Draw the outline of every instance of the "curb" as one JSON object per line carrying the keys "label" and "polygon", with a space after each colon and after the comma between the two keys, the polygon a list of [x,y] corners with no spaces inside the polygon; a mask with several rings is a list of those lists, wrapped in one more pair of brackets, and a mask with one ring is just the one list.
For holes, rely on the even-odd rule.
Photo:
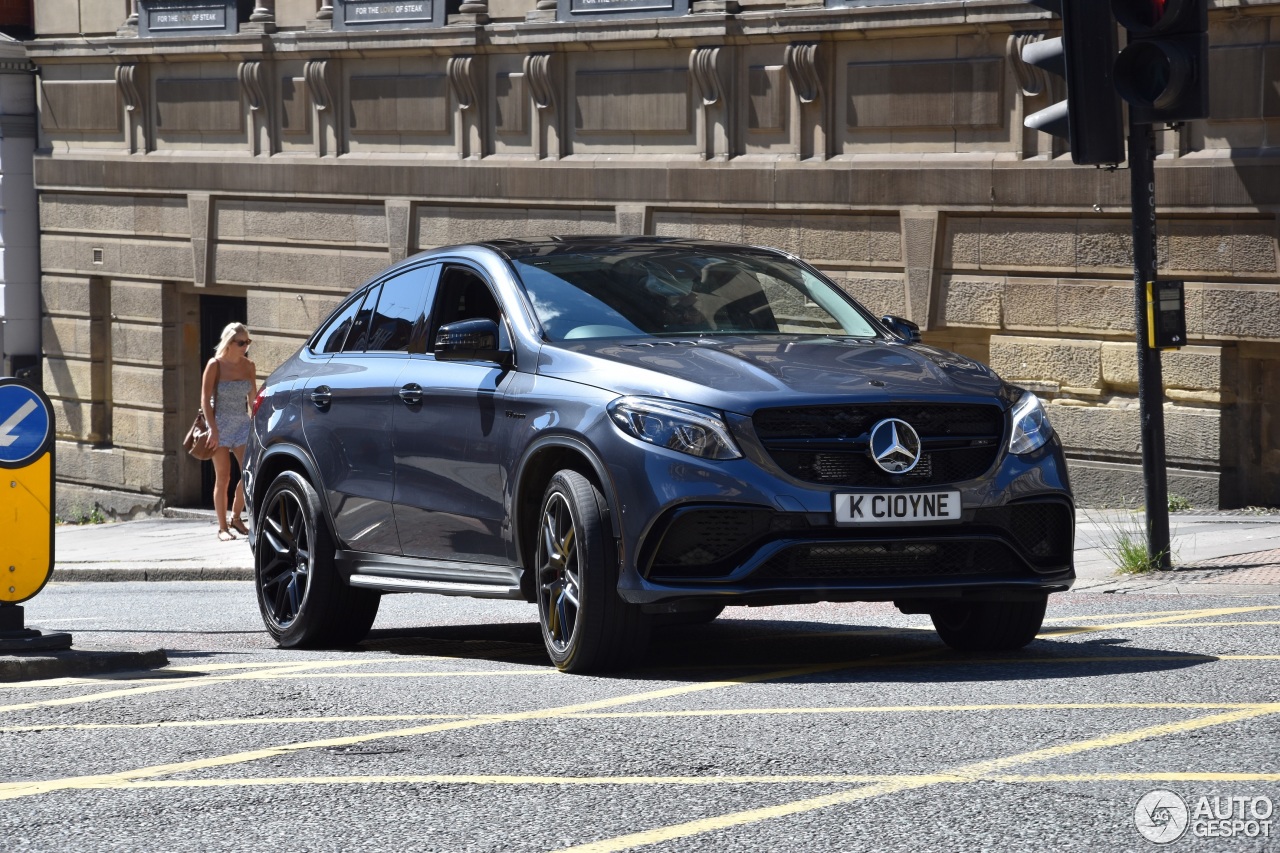
{"label": "curb", "polygon": [[168,568],[162,567],[144,567],[72,568],[56,567],[50,576],[50,582],[166,581],[253,581],[254,569],[243,567]]}
{"label": "curb", "polygon": [[169,661],[165,652],[161,649],[137,651],[86,650],[72,649],[58,652],[0,656],[0,682],[12,682],[78,676],[89,676],[107,672],[156,669],[168,665]]}

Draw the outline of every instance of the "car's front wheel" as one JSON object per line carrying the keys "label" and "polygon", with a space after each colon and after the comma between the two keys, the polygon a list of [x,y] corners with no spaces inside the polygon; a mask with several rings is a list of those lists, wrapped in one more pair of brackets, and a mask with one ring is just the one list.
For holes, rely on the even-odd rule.
{"label": "car's front wheel", "polygon": [[972,652],[1006,651],[1022,648],[1031,642],[1040,630],[1046,610],[1047,596],[1029,601],[982,601],[948,604],[932,611],[931,615],[936,631],[947,645],[959,651]]}
{"label": "car's front wheel", "polygon": [[539,615],[545,645],[554,664],[562,671],[578,673],[622,668],[639,658],[647,643],[650,624],[638,606],[625,602],[617,592],[619,566],[616,546],[608,522],[608,506],[599,489],[583,475],[569,469],[555,473],[545,491],[541,506],[534,557]]}
{"label": "car's front wheel", "polygon": [[310,483],[297,472],[284,471],[273,481],[261,503],[262,510],[255,524],[258,538],[254,556],[256,591],[265,627],[279,645],[286,648],[352,645],[365,637],[373,623],[381,600],[377,591],[351,588],[343,582],[334,563],[334,544],[324,517],[319,497]]}

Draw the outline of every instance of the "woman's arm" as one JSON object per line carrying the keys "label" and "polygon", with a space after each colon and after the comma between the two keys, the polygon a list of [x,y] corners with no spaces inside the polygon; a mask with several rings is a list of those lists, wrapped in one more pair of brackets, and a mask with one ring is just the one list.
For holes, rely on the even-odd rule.
{"label": "woman's arm", "polygon": [[257,394],[257,378],[256,365],[251,361],[247,359],[250,375],[250,385],[247,397],[247,409],[252,413],[252,404]]}
{"label": "woman's arm", "polygon": [[202,376],[200,407],[203,412],[210,431],[206,440],[207,447],[216,447],[218,443],[218,431],[212,401],[215,394],[219,371],[217,360],[211,358],[207,363]]}

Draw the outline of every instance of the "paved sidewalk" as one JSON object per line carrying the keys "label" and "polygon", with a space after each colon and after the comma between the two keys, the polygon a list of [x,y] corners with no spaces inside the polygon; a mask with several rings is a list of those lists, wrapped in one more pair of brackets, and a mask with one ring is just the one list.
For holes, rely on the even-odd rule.
{"label": "paved sidewalk", "polygon": [[1109,552],[1120,537],[1128,536],[1145,543],[1145,517],[1140,513],[1112,510],[1077,510],[1075,561],[1078,578],[1075,592],[1130,592],[1219,594],[1223,595],[1280,594],[1280,512],[1231,511],[1203,513],[1183,512],[1170,514],[1171,554],[1174,570],[1140,575],[1118,575]]}
{"label": "paved sidewalk", "polygon": [[[1077,514],[1076,547],[1077,591],[1237,594],[1280,594],[1280,513],[1252,514],[1246,512],[1174,513],[1170,518],[1174,570],[1139,576],[1117,576],[1107,547],[1124,534],[1145,541],[1142,514],[1115,510],[1080,510]],[[231,542],[218,541],[211,513],[204,518],[160,518],[101,525],[59,526],[55,532],[55,569],[53,582],[138,580],[252,580],[252,554],[244,538]]]}

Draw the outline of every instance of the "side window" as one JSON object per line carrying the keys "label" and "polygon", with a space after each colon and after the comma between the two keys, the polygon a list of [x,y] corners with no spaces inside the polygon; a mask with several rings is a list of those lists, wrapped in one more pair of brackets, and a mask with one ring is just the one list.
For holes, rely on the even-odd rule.
{"label": "side window", "polygon": [[409,351],[415,328],[421,317],[427,282],[427,268],[420,267],[406,271],[383,283],[376,310],[371,317],[367,350],[372,351]]}
{"label": "side window", "polygon": [[347,303],[329,322],[317,337],[313,347],[315,352],[323,354],[330,354],[342,351],[344,343],[362,302],[362,294],[358,294]]}
{"label": "side window", "polygon": [[363,352],[368,347],[370,324],[374,309],[377,303],[381,289],[381,284],[375,284],[368,290],[362,305],[356,314],[342,350],[344,352]]}
{"label": "side window", "polygon": [[502,327],[501,310],[485,279],[473,270],[463,267],[446,267],[442,273],[432,323],[432,341],[440,326],[461,320],[483,318],[492,319]]}

